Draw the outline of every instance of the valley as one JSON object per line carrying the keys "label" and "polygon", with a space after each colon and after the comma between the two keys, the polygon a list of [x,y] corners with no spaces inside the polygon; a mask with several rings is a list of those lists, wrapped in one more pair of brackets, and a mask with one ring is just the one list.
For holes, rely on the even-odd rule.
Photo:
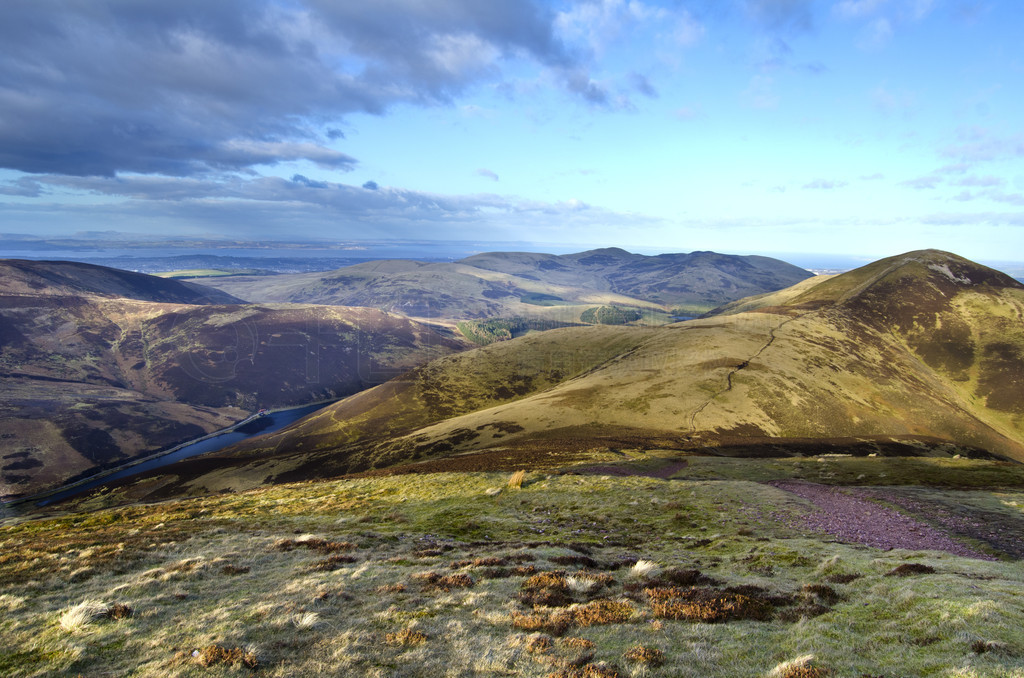
{"label": "valley", "polygon": [[[620,324],[594,324],[602,307],[643,310],[608,290],[551,325],[483,295],[475,313],[426,322],[378,309],[264,300],[243,302],[227,285],[209,299],[167,296],[202,293],[202,287],[149,289],[113,285],[99,270],[84,289],[47,270],[45,284],[21,271],[2,308],[5,475],[35,474],[17,487],[43,487],[127,458],[129,433],[151,450],[162,425],[190,426],[199,435],[261,408],[335,399],[299,420],[217,450],[138,473],[0,519],[1,672],[10,676],[77,675],[492,675],[555,678],[679,676],[1017,676],[1024,670],[1021,534],[1024,530],[1024,284],[945,251],[922,250],[723,303],[701,318],[672,323],[631,318]],[[80,462],[68,451],[109,450],[109,457]],[[574,301],[564,287],[529,292]]]}

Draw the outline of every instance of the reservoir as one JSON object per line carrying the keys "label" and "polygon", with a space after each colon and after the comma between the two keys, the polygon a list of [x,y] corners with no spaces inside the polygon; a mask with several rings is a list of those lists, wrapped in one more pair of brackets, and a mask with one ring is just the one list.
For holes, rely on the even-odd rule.
{"label": "reservoir", "polygon": [[272,412],[246,422],[235,429],[209,438],[203,438],[196,442],[184,445],[170,452],[158,455],[127,467],[99,474],[82,483],[39,499],[33,502],[37,506],[46,506],[94,489],[110,482],[127,478],[202,454],[216,451],[251,437],[276,431],[330,404],[326,402]]}

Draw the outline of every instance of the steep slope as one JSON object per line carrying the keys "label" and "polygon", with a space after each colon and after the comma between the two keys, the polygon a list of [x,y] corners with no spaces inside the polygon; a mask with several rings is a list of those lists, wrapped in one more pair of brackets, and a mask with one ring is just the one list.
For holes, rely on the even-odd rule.
{"label": "steep slope", "polygon": [[[156,303],[112,296],[108,278],[76,281],[73,276],[57,285],[0,294],[0,495],[7,497],[37,491],[81,473],[173,445],[237,422],[258,407],[276,408],[349,395],[427,361],[468,347],[463,341],[406,318],[371,309],[293,305],[205,305]],[[103,289],[103,295],[60,294],[67,289]],[[126,275],[138,295],[150,282]],[[175,290],[153,284],[150,290]]]}
{"label": "steep slope", "polygon": [[218,289],[199,284],[165,279],[154,276],[85,263],[64,261],[36,261],[9,259],[0,261],[0,290],[7,294],[56,295],[60,296],[91,295],[132,299],[143,301],[196,304],[237,303],[242,301]]}
{"label": "steep slope", "polygon": [[703,310],[740,297],[785,287],[812,275],[803,269],[767,257],[743,257],[705,252],[651,256],[632,254],[620,249],[604,249],[563,256],[527,253],[491,253],[478,255],[453,263],[428,263],[408,261],[381,261],[364,263],[328,273],[250,277],[242,276],[204,281],[237,296],[254,301],[274,301],[371,306],[415,317],[478,318],[518,315],[560,317],[578,315],[580,309],[564,308],[594,305],[619,305],[646,308],[690,307]]}
{"label": "steep slope", "polygon": [[[924,251],[891,258],[767,301],[779,302],[758,309],[657,328],[569,328],[499,344],[437,361],[391,382],[338,403],[290,428],[209,460],[178,468],[167,492],[212,490],[261,482],[349,472],[460,453],[484,452],[512,467],[529,464],[532,455],[549,448],[668,448],[725,454],[758,455],[828,450],[914,454],[993,454],[1024,460],[1024,286],[1006,276],[945,252]],[[203,473],[217,467],[216,483]]]}

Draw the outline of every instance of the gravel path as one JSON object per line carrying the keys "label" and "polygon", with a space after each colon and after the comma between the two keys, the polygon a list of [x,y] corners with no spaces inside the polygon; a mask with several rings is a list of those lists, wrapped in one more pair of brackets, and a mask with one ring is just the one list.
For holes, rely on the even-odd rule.
{"label": "gravel path", "polygon": [[939,550],[962,556],[987,560],[996,560],[992,556],[982,553],[954,540],[947,534],[898,511],[869,500],[867,494],[854,489],[819,485],[802,481],[780,480],[768,484],[801,497],[813,503],[818,509],[797,520],[802,524],[791,526],[827,532],[845,542],[858,543],[882,549]]}

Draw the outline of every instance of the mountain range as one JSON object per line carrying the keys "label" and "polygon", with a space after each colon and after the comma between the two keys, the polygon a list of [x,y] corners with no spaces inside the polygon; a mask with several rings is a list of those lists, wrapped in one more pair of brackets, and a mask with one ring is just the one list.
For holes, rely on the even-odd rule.
{"label": "mountain range", "polygon": [[200,280],[235,296],[256,302],[287,302],[368,306],[415,317],[457,319],[521,316],[538,316],[561,320],[578,320],[582,311],[597,305],[612,305],[695,314],[742,297],[781,289],[811,276],[810,272],[773,258],[700,252],[644,256],[614,247],[566,255],[506,252],[480,254],[451,263],[428,263],[406,260],[386,260],[363,263],[330,272],[260,276],[236,276]]}
{"label": "mountain range", "polygon": [[1024,462],[1024,285],[1008,276],[949,253],[930,250],[895,256],[837,276],[818,276],[787,289],[724,306],[710,317],[659,327],[578,327],[554,330],[440,358],[377,387],[346,398],[281,431],[167,470],[159,483],[146,485],[155,496],[207,492],[215,475],[218,489],[359,472],[538,467],[553,450],[677,450],[683,455],[770,456],[834,453],[993,457]]}

